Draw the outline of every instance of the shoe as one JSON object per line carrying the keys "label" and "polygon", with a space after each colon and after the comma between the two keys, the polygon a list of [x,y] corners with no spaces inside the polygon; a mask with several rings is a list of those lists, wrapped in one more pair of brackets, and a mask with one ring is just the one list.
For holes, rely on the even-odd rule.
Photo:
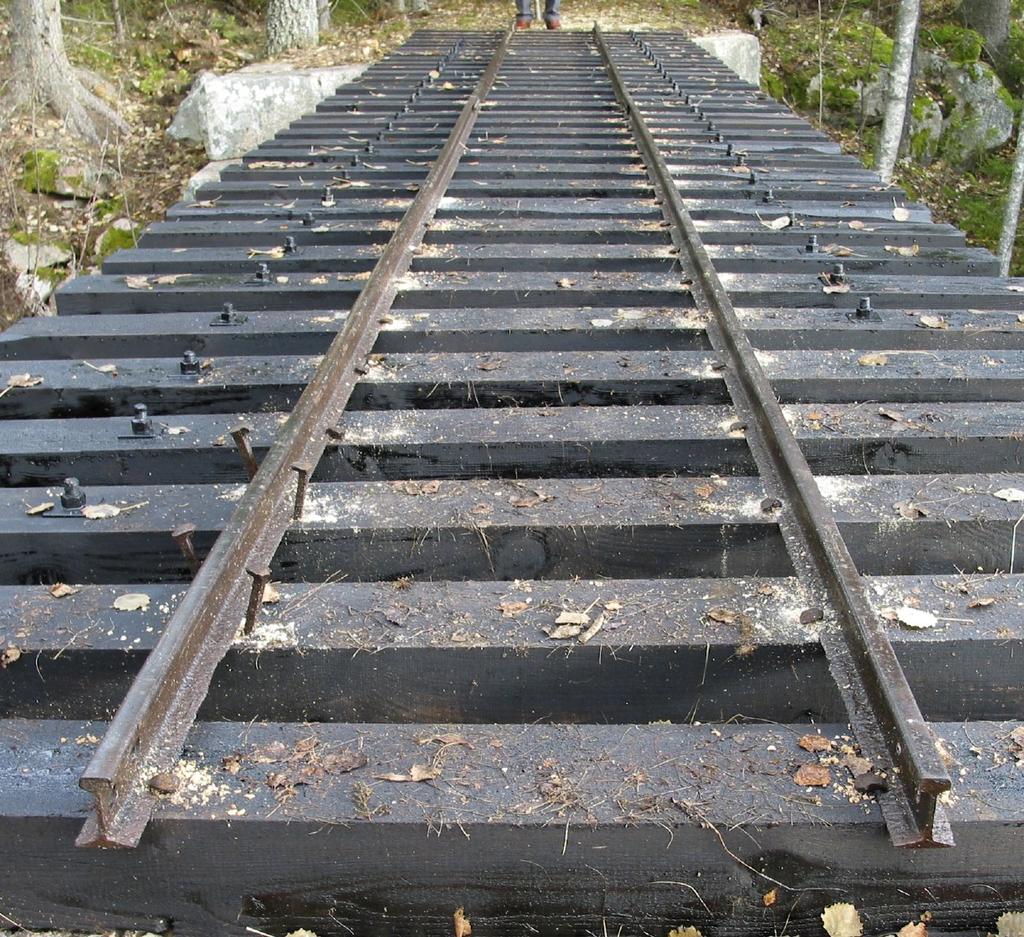
{"label": "shoe", "polygon": [[516,18],[515,27],[518,30],[529,29],[531,26],[531,19],[526,17],[520,17],[522,16]]}
{"label": "shoe", "polygon": [[552,30],[556,30],[561,29],[561,23],[559,18],[553,18],[546,20],[547,29]]}

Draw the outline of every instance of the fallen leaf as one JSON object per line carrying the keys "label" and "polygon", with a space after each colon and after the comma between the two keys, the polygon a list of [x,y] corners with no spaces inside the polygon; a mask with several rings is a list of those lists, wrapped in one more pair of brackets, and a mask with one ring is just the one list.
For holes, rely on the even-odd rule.
{"label": "fallen leaf", "polygon": [[948,322],[940,316],[920,316],[917,323],[921,327],[933,329],[948,329]]}
{"label": "fallen leaf", "polygon": [[1024,937],[1024,912],[1006,912],[996,919],[996,924],[998,937]]}
{"label": "fallen leaf", "polygon": [[702,937],[701,931],[697,928],[691,925],[691,926],[675,928],[669,931],[668,937]]}
{"label": "fallen leaf", "polygon": [[454,921],[454,937],[471,937],[472,929],[470,921],[465,915],[463,906],[455,910],[453,917]]}
{"label": "fallen leaf", "polygon": [[522,601],[510,601],[500,603],[497,608],[502,612],[502,617],[509,618],[513,618],[521,612],[529,608],[529,604]]}
{"label": "fallen leaf", "polygon": [[10,664],[15,662],[21,658],[21,651],[17,646],[9,645],[0,652],[0,669],[4,669]]}
{"label": "fallen leaf", "polygon": [[110,504],[101,504],[97,505],[87,505],[82,510],[82,516],[89,520],[102,519],[107,519],[115,517],[121,513],[121,509],[114,505]]}
{"label": "fallen leaf", "polygon": [[584,612],[564,611],[559,614],[555,621],[556,625],[570,624],[571,625],[586,625],[590,623],[590,618],[588,614]]}
{"label": "fallen leaf", "polygon": [[163,426],[163,434],[175,436],[185,434],[190,431],[188,427],[182,426]]}
{"label": "fallen leaf", "polygon": [[789,226],[791,221],[788,215],[783,215],[770,221],[766,221],[759,218],[762,225],[773,230],[781,230]]}
{"label": "fallen leaf", "polygon": [[30,507],[26,509],[25,514],[31,516],[38,515],[50,510],[55,506],[54,502],[44,502]]}
{"label": "fallen leaf", "polygon": [[114,602],[112,607],[116,610],[121,611],[144,611],[149,608],[150,600],[150,595],[142,593],[128,593],[117,597]]}
{"label": "fallen leaf", "polygon": [[852,220],[848,222],[848,227],[855,230],[862,230],[866,227],[864,222],[859,220]]}
{"label": "fallen leaf", "polygon": [[897,221],[902,222],[909,220],[910,216],[909,210],[903,207],[894,207],[892,214],[893,219]]}
{"label": "fallen leaf", "polygon": [[457,745],[472,749],[475,747],[463,735],[455,733],[444,733],[420,738],[416,739],[416,744],[422,745],[434,743],[443,746]]}
{"label": "fallen leaf", "polygon": [[154,277],[153,284],[164,285],[171,285],[176,283],[180,279],[190,276],[190,274],[184,273],[178,273],[174,274],[165,274]]}
{"label": "fallen leaf", "polygon": [[870,759],[854,754],[846,754],[842,760],[841,764],[848,769],[853,776],[857,776],[862,775],[871,770],[873,765]]}
{"label": "fallen leaf", "polygon": [[798,785],[804,787],[827,787],[831,782],[831,775],[828,767],[815,763],[801,764],[793,776],[793,781]]}
{"label": "fallen leaf", "polygon": [[914,520],[928,515],[928,511],[920,506],[910,502],[899,502],[894,505],[902,518]]}
{"label": "fallen leaf", "polygon": [[439,770],[427,765],[413,765],[408,774],[391,773],[380,775],[374,775],[375,779],[396,782],[421,782],[436,779],[439,775]]}
{"label": "fallen leaf", "polygon": [[968,608],[980,608],[989,607],[994,604],[996,601],[995,597],[989,596],[973,598],[968,604]]}
{"label": "fallen leaf", "polygon": [[828,738],[817,734],[810,733],[802,736],[797,740],[797,744],[803,749],[809,752],[826,751],[831,750],[832,744]]}
{"label": "fallen leaf", "polygon": [[822,250],[822,252],[839,257],[848,257],[853,256],[854,251],[850,248],[840,244],[833,243],[825,246]]}
{"label": "fallen leaf", "polygon": [[904,416],[896,411],[884,408],[878,410],[879,415],[880,415],[895,422],[904,422]]}
{"label": "fallen leaf", "polygon": [[[551,640],[566,640],[578,637],[581,633],[585,625],[589,623],[589,617],[578,613],[563,613],[554,625],[544,626],[543,631]],[[567,615],[572,617],[565,621],[561,619]]]}
{"label": "fallen leaf", "polygon": [[40,376],[36,377],[26,373],[27,374],[16,374],[9,377],[7,381],[7,387],[2,393],[6,393],[8,389],[21,388],[31,388],[43,383],[44,378]]}
{"label": "fallen leaf", "polygon": [[777,889],[773,889],[763,894],[762,898],[762,902],[765,907],[771,907],[775,905],[777,901],[778,893]]}
{"label": "fallen leaf", "polygon": [[579,635],[578,640],[580,645],[585,645],[597,635],[603,627],[604,621],[604,613],[598,615],[594,622]]}
{"label": "fallen leaf", "polygon": [[253,258],[259,256],[266,256],[275,259],[280,259],[284,257],[285,251],[283,245],[266,250],[253,248],[249,248],[247,253],[249,258]]}
{"label": "fallen leaf", "polygon": [[573,287],[576,283],[576,281],[566,278],[557,280],[557,286],[561,288],[567,289]]}
{"label": "fallen leaf", "polygon": [[55,598],[61,598],[77,594],[81,589],[59,582],[51,586],[48,593]]}
{"label": "fallen leaf", "polygon": [[488,371],[496,370],[502,367],[503,361],[499,359],[494,359],[485,361],[477,365],[477,370]]}
{"label": "fallen leaf", "polygon": [[897,937],[927,937],[927,930],[926,925],[922,922],[910,922],[898,930]]}
{"label": "fallen leaf", "polygon": [[859,914],[854,906],[849,903],[837,903],[826,907],[821,914],[823,926],[829,937],[863,937],[863,926]]}
{"label": "fallen leaf", "polygon": [[993,492],[993,496],[1001,500],[1009,502],[1020,502],[1024,501],[1024,490],[1013,488],[1004,488]]}
{"label": "fallen leaf", "polygon": [[916,243],[910,246],[896,246],[888,245],[884,247],[884,251],[901,256],[906,257],[917,256],[920,251],[920,246]]}
{"label": "fallen leaf", "polygon": [[264,587],[261,603],[264,604],[277,604],[281,598],[279,591],[274,587],[273,583],[267,583]]}
{"label": "fallen leaf", "polygon": [[898,621],[907,627],[915,629],[925,629],[937,626],[937,620],[936,616],[927,611],[904,605],[896,610],[896,616]]}
{"label": "fallen leaf", "polygon": [[705,613],[707,618],[720,623],[730,624],[736,621],[738,613],[732,610],[722,607],[713,607]]}
{"label": "fallen leaf", "polygon": [[871,353],[860,356],[858,359],[858,363],[863,366],[882,366],[888,364],[888,358],[885,354]]}
{"label": "fallen leaf", "polygon": [[114,377],[118,376],[117,368],[115,364],[111,363],[100,365],[94,365],[88,361],[83,360],[83,364],[93,370]]}
{"label": "fallen leaf", "polygon": [[129,275],[124,278],[125,285],[130,289],[152,289],[152,285],[147,276],[141,275]]}

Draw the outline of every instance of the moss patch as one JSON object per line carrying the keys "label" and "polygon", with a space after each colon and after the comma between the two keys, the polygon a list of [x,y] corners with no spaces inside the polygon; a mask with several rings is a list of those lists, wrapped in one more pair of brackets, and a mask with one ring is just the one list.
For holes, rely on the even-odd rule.
{"label": "moss patch", "polygon": [[21,179],[21,185],[26,191],[53,194],[57,192],[57,180],[59,175],[61,156],[56,150],[36,149],[25,153],[23,157],[23,171]]}
{"label": "moss patch", "polygon": [[950,61],[962,66],[980,62],[984,47],[983,38],[974,30],[953,24],[947,23],[922,31],[922,45],[941,51]]}

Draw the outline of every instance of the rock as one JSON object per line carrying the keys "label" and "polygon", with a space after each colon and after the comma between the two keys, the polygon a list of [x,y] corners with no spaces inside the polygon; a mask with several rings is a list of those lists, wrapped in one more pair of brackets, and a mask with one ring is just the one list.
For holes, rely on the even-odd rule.
{"label": "rock", "polygon": [[752,34],[737,30],[730,30],[694,38],[694,42],[703,49],[720,60],[743,80],[760,87],[761,69],[761,47],[757,38]]}
{"label": "rock", "polygon": [[133,226],[130,220],[122,217],[115,220],[99,237],[96,242],[95,253],[101,259],[120,249],[129,249],[135,247],[140,229]]}
{"label": "rock", "polygon": [[53,293],[55,286],[50,280],[27,273],[20,273],[16,281],[16,288],[22,295],[35,316],[51,316],[56,314],[55,308],[47,302]]}
{"label": "rock", "polygon": [[4,245],[4,251],[12,267],[20,274],[31,273],[40,268],[66,265],[74,258],[71,251],[59,245],[54,244],[29,242],[23,244],[22,239],[12,238],[7,239]]}
{"label": "rock", "polygon": [[942,155],[955,164],[968,164],[984,152],[999,147],[1010,139],[1013,129],[1012,99],[991,67],[979,62],[959,66],[937,53],[921,52],[921,74],[931,98],[939,104],[943,117],[943,130],[937,147]]}
{"label": "rock", "polygon": [[187,201],[192,201],[196,199],[199,190],[202,186],[219,181],[223,170],[230,166],[238,165],[237,160],[216,160],[207,164],[190,177],[185,184],[182,191],[182,200]]}
{"label": "rock", "polygon": [[910,128],[910,153],[916,161],[927,164],[937,155],[944,126],[944,121],[941,107],[934,101],[926,97],[916,97],[912,104]]}
{"label": "rock", "polygon": [[317,104],[340,86],[354,80],[369,66],[361,64],[329,68],[297,69],[281,63],[261,63],[224,75],[201,72],[167,130],[170,136],[202,143],[212,161],[240,157],[299,117],[314,109]]}
{"label": "rock", "polygon": [[111,189],[115,175],[102,165],[97,165],[77,157],[67,157],[55,150],[34,150],[24,154],[21,184],[26,191],[85,199],[91,199],[105,196]]}

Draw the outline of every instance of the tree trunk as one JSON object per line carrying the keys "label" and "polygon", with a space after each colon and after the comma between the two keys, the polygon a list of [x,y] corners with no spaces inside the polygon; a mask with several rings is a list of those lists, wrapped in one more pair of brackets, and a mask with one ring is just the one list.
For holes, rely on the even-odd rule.
{"label": "tree trunk", "polygon": [[317,0],[318,18],[318,25],[320,34],[330,29],[331,25],[331,0]]}
{"label": "tree trunk", "polygon": [[126,29],[121,0],[111,0],[112,11],[112,15],[115,26],[115,31],[116,39],[119,44],[124,44],[126,37]]}
{"label": "tree trunk", "polygon": [[296,47],[311,47],[317,45],[319,40],[318,21],[318,0],[268,0],[267,21],[267,44],[269,54],[275,55]]}
{"label": "tree trunk", "polygon": [[127,127],[117,113],[84,86],[67,58],[64,45],[59,0],[11,0],[12,98],[16,105],[49,106],[76,131],[92,142],[100,142],[104,135],[114,131],[126,131]]}
{"label": "tree trunk", "polygon": [[983,38],[987,55],[997,64],[1003,52],[1009,35],[1009,25],[1011,14],[1011,0],[964,0],[959,11],[966,25],[978,32]]}
{"label": "tree trunk", "polygon": [[891,182],[899,151],[907,108],[914,49],[920,10],[920,0],[900,0],[892,60],[889,69],[885,110],[876,164],[876,168],[883,181],[887,184]]}
{"label": "tree trunk", "polygon": [[1012,259],[1024,185],[1024,116],[1021,117],[1013,170],[1005,208],[998,250],[1000,261],[1000,275],[1008,276]]}

